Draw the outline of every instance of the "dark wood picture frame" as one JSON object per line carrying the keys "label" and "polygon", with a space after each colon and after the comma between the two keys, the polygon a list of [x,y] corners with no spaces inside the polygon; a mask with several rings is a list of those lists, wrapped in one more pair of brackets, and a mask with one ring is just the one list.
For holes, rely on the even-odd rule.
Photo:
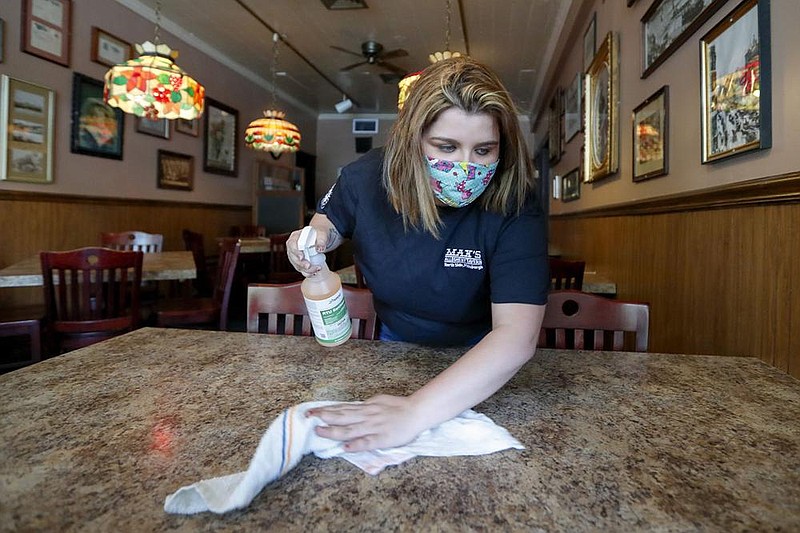
{"label": "dark wood picture frame", "polygon": [[72,0],[22,0],[22,16],[21,47],[22,51],[56,63],[66,67],[70,67],[70,56],[72,29],[71,22]]}
{"label": "dark wood picture frame", "polygon": [[[654,0],[641,20],[642,38],[642,70],[641,79],[645,79],[663,63],[670,56],[714,14],[728,0],[678,0],[678,7],[670,0]],[[674,24],[675,20],[680,20],[682,24]]]}
{"label": "dark wood picture frame", "polygon": [[203,168],[206,172],[230,176],[238,176],[238,149],[239,138],[238,119],[238,111],[231,107],[210,98],[205,97],[204,128]]}
{"label": "dark wood picture frame", "polygon": [[158,149],[157,188],[167,189],[184,190],[189,191],[193,190],[194,176],[194,157],[190,155]]}
{"label": "dark wood picture frame", "polygon": [[552,97],[549,106],[548,138],[549,158],[550,162],[554,164],[560,160],[563,150],[563,136],[562,125],[563,103],[563,91],[559,86]]}
{"label": "dark wood picture frame", "polygon": [[182,133],[190,136],[199,137],[199,127],[200,119],[194,119],[188,120],[179,118],[174,120],[175,124],[174,128],[176,132]]}
{"label": "dark wood picture frame", "polygon": [[636,182],[668,174],[669,132],[669,87],[664,85],[632,111],[632,167],[633,181]]}
{"label": "dark wood picture frame", "polygon": [[575,168],[562,177],[561,194],[561,198],[562,202],[567,202],[576,200],[580,198],[580,172],[579,168]]}
{"label": "dark wood picture frame", "polygon": [[583,40],[583,71],[585,74],[592,62],[596,53],[597,48],[596,43],[596,11],[592,16],[590,23],[584,33]]}
{"label": "dark wood picture frame", "polygon": [[0,18],[0,63],[4,62],[5,48],[5,23],[4,19]]}
{"label": "dark wood picture frame", "polygon": [[121,160],[123,156],[124,124],[124,114],[120,109],[111,107],[103,100],[104,82],[75,72],[73,78],[71,141],[71,152],[87,155]]}
{"label": "dark wood picture frame", "polygon": [[[702,142],[701,155],[703,164],[756,150],[771,148],[771,92],[770,0],[745,0],[739,4],[718,24],[702,37],[700,42],[701,64],[701,136]],[[733,66],[731,71],[722,71],[727,66]]]}
{"label": "dark wood picture frame", "polygon": [[137,132],[153,136],[164,139],[170,139],[170,126],[171,120],[164,118],[156,119],[152,119],[145,117],[140,117],[136,116],[136,130]]}
{"label": "dark wood picture frame", "polygon": [[98,63],[109,67],[126,62],[133,57],[133,48],[131,44],[93,25],[92,30],[91,60]]}

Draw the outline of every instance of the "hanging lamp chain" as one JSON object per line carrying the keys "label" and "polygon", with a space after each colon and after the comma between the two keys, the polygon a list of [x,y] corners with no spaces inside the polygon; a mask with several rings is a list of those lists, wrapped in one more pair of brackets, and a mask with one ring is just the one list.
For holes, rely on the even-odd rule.
{"label": "hanging lamp chain", "polygon": [[445,20],[446,33],[445,50],[450,50],[450,32],[451,10],[451,0],[446,0],[446,22]]}
{"label": "hanging lamp chain", "polygon": [[272,57],[271,70],[271,92],[272,98],[271,109],[277,109],[276,84],[276,78],[278,59],[278,43],[279,37],[278,33],[273,33],[273,53]]}
{"label": "hanging lamp chain", "polygon": [[155,21],[154,38],[154,43],[157,47],[160,41],[159,31],[160,32],[161,8],[161,0],[158,0],[156,4],[155,15],[156,23]]}

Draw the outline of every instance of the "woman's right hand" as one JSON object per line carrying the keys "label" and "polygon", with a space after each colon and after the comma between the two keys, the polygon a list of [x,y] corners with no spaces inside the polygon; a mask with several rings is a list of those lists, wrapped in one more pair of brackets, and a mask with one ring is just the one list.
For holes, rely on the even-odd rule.
{"label": "woman's right hand", "polygon": [[[309,261],[305,259],[302,251],[298,247],[298,241],[302,228],[291,233],[289,238],[286,243],[287,254],[289,261],[295,269],[306,277],[311,276],[319,271],[321,267],[312,265]],[[324,252],[327,242],[327,231],[319,227],[311,225],[316,231],[316,248],[318,252]]]}

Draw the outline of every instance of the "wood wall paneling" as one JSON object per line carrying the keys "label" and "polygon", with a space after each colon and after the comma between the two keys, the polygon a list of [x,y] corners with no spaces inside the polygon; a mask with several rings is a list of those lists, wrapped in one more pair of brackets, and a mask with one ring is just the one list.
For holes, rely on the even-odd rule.
{"label": "wood wall paneling", "polygon": [[781,204],[761,204],[699,210],[633,215],[556,216],[551,219],[550,240],[565,256],[584,259],[588,267],[617,282],[618,299],[646,301],[651,304],[650,351],[660,352],[754,356],[796,377],[800,377],[800,263],[800,240],[796,237],[800,222],[800,204],[793,202]]}
{"label": "wood wall paneling", "polygon": [[[164,250],[183,250],[182,229],[189,228],[204,235],[207,255],[215,254],[217,244],[216,237],[227,236],[230,226],[249,224],[251,220],[251,206],[170,202],[147,200],[134,200],[56,195],[22,192],[0,191],[0,269],[44,250],[64,250],[99,244],[99,233],[106,231],[136,230],[164,234]],[[24,305],[41,303],[41,289],[19,288],[0,290],[0,305]]]}

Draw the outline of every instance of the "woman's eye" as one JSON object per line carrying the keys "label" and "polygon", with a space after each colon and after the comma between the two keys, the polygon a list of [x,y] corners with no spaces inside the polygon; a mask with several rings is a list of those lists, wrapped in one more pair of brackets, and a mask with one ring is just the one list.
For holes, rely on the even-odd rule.
{"label": "woman's eye", "polygon": [[476,154],[478,154],[480,156],[485,156],[490,154],[491,152],[492,151],[488,148],[480,148],[475,150]]}
{"label": "woman's eye", "polygon": [[454,151],[455,147],[451,145],[441,145],[437,147],[439,151],[450,153]]}

